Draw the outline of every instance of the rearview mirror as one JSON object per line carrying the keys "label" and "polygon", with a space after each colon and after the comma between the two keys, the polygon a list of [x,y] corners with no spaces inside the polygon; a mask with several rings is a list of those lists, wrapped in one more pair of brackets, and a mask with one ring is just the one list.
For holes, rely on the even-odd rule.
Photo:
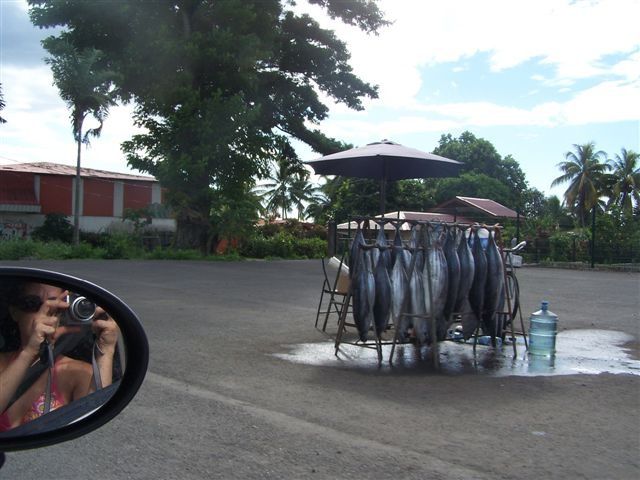
{"label": "rearview mirror", "polygon": [[97,429],[120,413],[136,394],[144,378],[148,363],[148,341],[139,320],[133,311],[119,298],[93,283],[60,273],[30,268],[0,267],[0,452],[41,447],[73,439]]}

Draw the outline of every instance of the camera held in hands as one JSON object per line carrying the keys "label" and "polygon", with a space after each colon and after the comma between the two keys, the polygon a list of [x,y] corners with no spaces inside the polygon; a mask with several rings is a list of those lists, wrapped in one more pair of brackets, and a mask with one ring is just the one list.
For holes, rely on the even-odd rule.
{"label": "camera held in hands", "polygon": [[90,323],[94,318],[96,311],[96,305],[85,297],[74,293],[70,293],[66,300],[69,305],[68,309],[65,310],[63,314],[61,323],[68,325],[85,325]]}

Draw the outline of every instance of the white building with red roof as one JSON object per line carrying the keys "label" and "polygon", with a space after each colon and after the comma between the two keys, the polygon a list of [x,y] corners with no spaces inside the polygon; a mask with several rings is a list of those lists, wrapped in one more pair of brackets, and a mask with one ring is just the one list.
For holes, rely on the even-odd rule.
{"label": "white building with red roof", "polygon": [[[46,214],[55,213],[62,214],[73,220],[75,201],[76,167],[46,162],[0,165],[0,237],[25,237],[36,227],[43,223]],[[95,232],[103,231],[120,226],[126,209],[137,210],[155,206],[156,212],[163,203],[163,192],[159,182],[154,177],[148,176],[118,173],[86,168],[81,168],[80,177],[80,227],[82,231]],[[175,230],[175,221],[169,218],[152,218],[152,226],[159,230]]]}

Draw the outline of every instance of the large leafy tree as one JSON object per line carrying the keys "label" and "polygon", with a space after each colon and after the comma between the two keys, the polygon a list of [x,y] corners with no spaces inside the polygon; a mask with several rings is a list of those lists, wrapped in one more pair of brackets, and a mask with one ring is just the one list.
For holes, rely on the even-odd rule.
{"label": "large leafy tree", "polygon": [[[121,98],[136,102],[136,123],[147,130],[123,145],[131,166],[155,175],[172,193],[169,199],[177,213],[179,244],[186,246],[206,245],[212,233],[212,199],[217,196],[228,196],[226,190],[239,191],[256,175],[267,176],[269,161],[280,156],[292,137],[299,139],[321,154],[337,151],[342,144],[321,134],[315,125],[327,116],[328,110],[318,95],[322,93],[354,109],[362,109],[362,97],[376,97],[376,89],[353,75],[345,44],[309,16],[295,13],[289,0],[176,0],[169,2],[87,2],[83,0],[29,0],[32,22],[41,27],[65,25],[69,37],[78,48],[93,47],[105,52],[104,62],[123,75],[119,85]],[[329,15],[373,33],[385,23],[382,14],[372,0],[307,0],[326,9]]]}
{"label": "large leafy tree", "polygon": [[582,145],[574,144],[575,152],[570,151],[565,154],[565,161],[559,163],[558,168],[564,173],[552,181],[551,187],[567,183],[570,183],[564,194],[565,205],[574,211],[581,226],[585,226],[588,211],[598,204],[598,201],[603,194],[605,183],[605,174],[611,167],[603,161],[607,158],[604,151],[596,151],[595,143],[591,142]]}
{"label": "large leafy tree", "polygon": [[[57,87],[62,98],[70,110],[70,116],[73,136],[77,144],[74,223],[73,242],[76,246],[79,242],[80,173],[82,144],[88,144],[90,137],[99,137],[110,107],[116,104],[114,85],[117,75],[111,71],[100,66],[101,52],[93,48],[78,50],[69,41],[64,33],[59,37],[49,37],[43,41],[43,46],[51,55],[44,60],[50,65],[53,75],[54,83]],[[85,120],[90,116],[98,122],[97,126],[85,129]]]}
{"label": "large leafy tree", "polygon": [[640,205],[640,167],[639,154],[633,151],[622,148],[620,154],[616,154],[614,159],[608,160],[613,170],[611,174],[611,203],[620,207],[624,214],[629,217],[633,214],[634,205]]}
{"label": "large leafy tree", "polygon": [[[483,175],[496,180],[504,186],[494,194],[486,192],[485,196],[513,208],[522,207],[525,200],[522,195],[528,188],[525,176],[516,160],[510,155],[502,158],[492,143],[485,139],[476,137],[472,132],[465,131],[456,139],[450,134],[442,135],[437,146],[434,150],[436,154],[465,163],[460,174],[468,173]],[[449,190],[449,179],[428,182],[436,186],[436,190],[443,190],[437,186],[442,182],[449,192],[447,198],[456,195],[465,195],[472,196],[481,194],[465,190]],[[473,184],[479,186],[477,179]],[[438,197],[442,195],[435,193]],[[473,190],[478,190],[474,186]]]}

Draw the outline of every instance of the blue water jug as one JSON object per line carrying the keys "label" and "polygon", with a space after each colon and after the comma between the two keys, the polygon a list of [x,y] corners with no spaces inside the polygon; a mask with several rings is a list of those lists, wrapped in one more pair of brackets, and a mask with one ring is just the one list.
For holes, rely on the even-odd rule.
{"label": "blue water jug", "polygon": [[549,303],[543,300],[541,310],[531,314],[530,318],[529,341],[529,354],[549,357],[555,355],[555,351],[557,330],[557,324],[558,316],[548,310]]}

